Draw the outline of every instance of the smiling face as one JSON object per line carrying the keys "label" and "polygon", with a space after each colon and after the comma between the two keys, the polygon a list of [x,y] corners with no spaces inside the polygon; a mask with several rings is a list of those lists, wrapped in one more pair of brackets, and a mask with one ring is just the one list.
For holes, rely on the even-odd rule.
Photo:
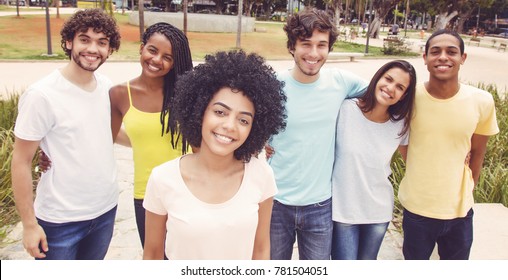
{"label": "smiling face", "polygon": [[376,85],[375,94],[376,100],[376,104],[381,106],[388,107],[395,104],[404,97],[404,95],[410,83],[410,75],[405,71],[397,67],[394,67],[385,72],[379,80]]}
{"label": "smiling face", "polygon": [[428,52],[423,55],[424,60],[430,75],[430,80],[449,81],[457,82],[459,73],[460,67],[465,61],[467,57],[465,53],[461,53],[459,40],[450,34],[442,34],[430,39]]}
{"label": "smiling face", "polygon": [[109,40],[104,33],[98,33],[94,32],[93,28],[89,28],[86,32],[77,32],[73,40],[66,42],[66,48],[72,51],[70,55],[71,60],[84,70],[92,72],[98,69],[107,59],[111,52]]}
{"label": "smiling face", "polygon": [[329,32],[321,32],[317,30],[314,30],[311,37],[297,40],[295,45],[295,49],[290,51],[294,55],[295,67],[292,73],[293,77],[298,81],[304,83],[310,83],[316,81],[319,77],[319,71],[326,61],[329,51]]}
{"label": "smiling face", "polygon": [[255,112],[253,103],[241,92],[234,92],[229,88],[221,88],[213,97],[206,109],[203,117],[202,130],[202,139],[200,152],[208,152],[215,155],[233,157],[234,151],[240,147],[247,139],[251,130]]}
{"label": "smiling face", "polygon": [[174,65],[174,61],[171,43],[165,36],[159,33],[155,33],[147,40],[146,44],[142,44],[140,50],[140,60],[143,70],[143,74],[149,76],[158,77],[162,77],[168,73],[172,69]]}

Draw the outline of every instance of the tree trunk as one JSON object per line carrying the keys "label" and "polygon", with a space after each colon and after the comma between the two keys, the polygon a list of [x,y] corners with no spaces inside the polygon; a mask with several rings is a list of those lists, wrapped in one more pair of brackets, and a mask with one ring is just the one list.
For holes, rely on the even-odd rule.
{"label": "tree trunk", "polygon": [[335,25],[338,27],[340,24],[341,9],[338,7],[334,7],[335,19]]}
{"label": "tree trunk", "polygon": [[457,29],[456,31],[460,34],[464,33],[463,26],[464,28],[464,23],[466,22],[467,18],[464,18],[460,17],[460,18],[457,22]]}
{"label": "tree trunk", "polygon": [[445,29],[450,20],[455,17],[458,13],[458,11],[453,11],[453,12],[449,14],[445,13],[440,13],[436,23],[435,26],[437,31],[438,30]]}
{"label": "tree trunk", "polygon": [[144,31],[144,0],[139,0],[138,4],[139,22],[140,38],[140,42],[142,42],[143,35]]}
{"label": "tree trunk", "polygon": [[[59,2],[61,1],[57,0],[55,2],[54,0],[54,5],[56,8],[56,18],[60,18],[59,5],[60,7]],[[26,2],[30,2],[28,1],[30,0],[26,1]]]}
{"label": "tree trunk", "polygon": [[371,24],[369,36],[371,38],[379,38],[379,35],[382,21],[381,20],[376,14]]}

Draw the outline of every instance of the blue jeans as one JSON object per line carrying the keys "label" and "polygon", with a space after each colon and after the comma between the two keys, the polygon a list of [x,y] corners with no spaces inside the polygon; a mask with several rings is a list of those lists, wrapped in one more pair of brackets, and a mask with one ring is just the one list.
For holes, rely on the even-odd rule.
{"label": "blue jeans", "polygon": [[298,243],[299,260],[330,260],[332,233],[332,209],[331,198],[322,202],[304,206],[295,206],[285,205],[274,199],[270,230],[271,250],[271,260],[290,260],[292,256],[294,243],[297,237]]}
{"label": "blue jeans", "polygon": [[140,239],[142,247],[143,248],[144,248],[145,234],[145,210],[143,206],[143,199],[134,199],[134,205],[135,215],[138,232]]}
{"label": "blue jeans", "polygon": [[332,250],[331,255],[333,260],[376,260],[380,248],[389,223],[363,224],[349,224],[337,222],[333,222],[333,229]]}
{"label": "blue jeans", "polygon": [[464,217],[446,220],[430,218],[418,215],[404,209],[403,218],[403,229],[404,233],[403,250],[404,258],[408,260],[428,260],[437,242],[440,259],[445,260],[468,260],[473,240],[473,208]]}
{"label": "blue jeans", "polygon": [[63,223],[52,223],[37,219],[40,225],[44,230],[47,237],[49,250],[45,252],[46,256],[40,260],[102,260],[106,256],[112,236],[117,208],[116,205],[114,208],[94,219],[84,221]]}

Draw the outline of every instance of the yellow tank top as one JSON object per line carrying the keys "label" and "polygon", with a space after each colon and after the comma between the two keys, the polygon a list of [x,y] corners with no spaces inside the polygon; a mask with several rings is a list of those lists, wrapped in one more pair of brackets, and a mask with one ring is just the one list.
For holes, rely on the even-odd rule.
{"label": "yellow tank top", "polygon": [[162,127],[160,121],[160,112],[154,113],[144,112],[137,109],[132,105],[132,100],[129,82],[127,82],[127,87],[130,106],[123,119],[124,127],[132,145],[134,165],[134,199],[143,199],[145,194],[146,186],[149,177],[153,168],[165,162],[176,158],[181,155],[181,142],[178,142],[175,150],[171,145],[171,135],[167,134],[161,135]]}

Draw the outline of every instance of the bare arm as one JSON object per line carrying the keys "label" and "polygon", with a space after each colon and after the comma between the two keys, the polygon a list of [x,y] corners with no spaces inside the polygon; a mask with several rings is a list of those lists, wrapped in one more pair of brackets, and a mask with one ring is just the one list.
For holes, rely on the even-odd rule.
{"label": "bare arm", "polygon": [[477,134],[473,134],[471,141],[471,146],[469,166],[471,169],[475,187],[478,182],[483,163],[485,154],[487,149],[487,143],[489,139],[489,136],[481,135]]}
{"label": "bare arm", "polygon": [[398,148],[398,150],[402,157],[405,163],[407,160],[407,155],[408,145],[400,145]]}
{"label": "bare arm", "polygon": [[[122,90],[120,84],[110,89],[109,94],[110,98],[111,114],[111,128],[113,140],[114,144],[119,140],[119,144],[123,145],[124,139],[121,134],[120,137],[117,141],[121,127],[123,119],[123,115],[121,109],[120,110],[121,98]],[[129,143],[130,145],[130,140]]]}
{"label": "bare arm", "polygon": [[[48,246],[46,236],[43,229],[38,223],[35,216],[33,202],[33,180],[31,171],[33,158],[39,145],[40,141],[28,141],[16,137],[15,140],[11,166],[12,182],[15,203],[23,225],[23,245],[26,250],[32,257],[41,258],[45,257],[44,252],[48,251]],[[39,251],[42,247],[43,252]]]}
{"label": "bare arm", "polygon": [[128,147],[132,147],[130,140],[124,128],[122,127],[121,127],[116,137],[115,142],[116,143],[123,146]]}
{"label": "bare arm", "polygon": [[258,224],[255,237],[253,254],[252,257],[253,260],[270,260],[270,225],[273,203],[273,198],[269,198],[259,204],[258,217]]}
{"label": "bare arm", "polygon": [[167,215],[158,215],[150,211],[146,210],[145,231],[145,240],[143,256],[143,260],[164,260],[164,253],[166,233],[166,227]]}

